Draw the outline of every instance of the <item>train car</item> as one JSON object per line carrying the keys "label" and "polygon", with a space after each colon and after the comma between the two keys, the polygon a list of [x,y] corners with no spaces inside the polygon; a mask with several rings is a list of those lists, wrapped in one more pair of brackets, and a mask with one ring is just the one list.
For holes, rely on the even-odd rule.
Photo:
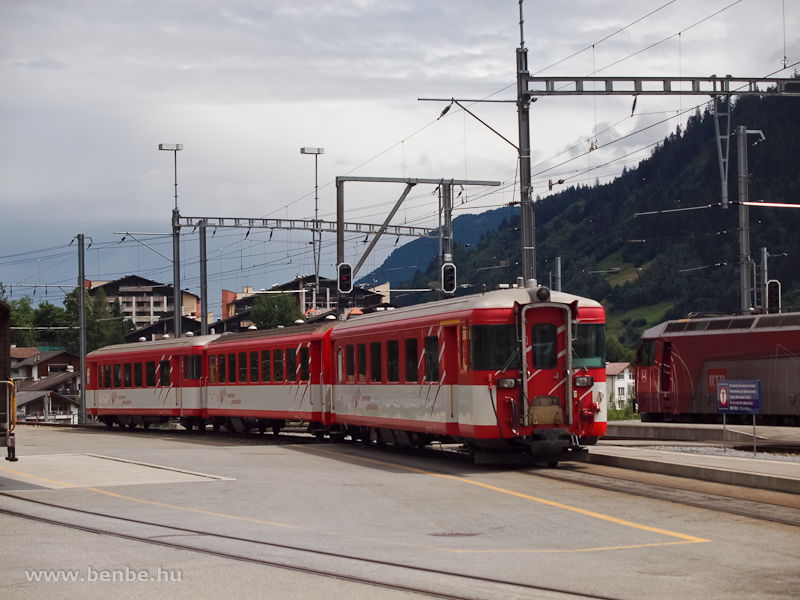
{"label": "train car", "polygon": [[606,432],[604,309],[598,302],[541,288],[511,289],[457,298],[380,313],[369,314],[336,326],[331,335],[334,363],[332,423],[354,437],[367,441],[423,445],[435,440],[461,441],[477,451],[476,456],[502,452],[534,454],[552,465],[583,443],[591,443]]}
{"label": "train car", "polygon": [[10,352],[11,344],[10,326],[11,316],[9,305],[4,302],[0,301],[0,447],[5,447],[7,451],[6,460],[16,461],[15,444],[16,404],[14,383],[11,377],[11,356]]}
{"label": "train car", "polygon": [[761,380],[762,414],[758,419],[765,425],[800,425],[800,313],[757,315],[691,318],[666,322],[644,331],[636,357],[636,399],[643,421],[722,422],[717,410],[716,384],[720,380]]}
{"label": "train car", "polygon": [[329,362],[330,364],[329,340],[332,323],[321,325],[305,325],[222,336],[208,345],[205,350],[207,358],[207,402],[204,417],[213,424],[216,431],[223,425],[229,431],[247,431],[256,428],[262,433],[268,428],[277,434],[287,420],[308,422],[314,432],[323,434],[329,419],[330,409]]}
{"label": "train car", "polygon": [[180,419],[185,427],[190,428],[203,422],[207,388],[204,384],[205,346],[220,336],[211,335],[126,344],[105,347],[89,353],[86,358],[87,414],[93,415],[110,427],[116,424],[132,427],[138,425],[146,427],[154,423],[163,423],[175,418]]}
{"label": "train car", "polygon": [[186,428],[224,427],[228,432],[272,429],[276,434],[288,420],[306,422],[316,436],[421,446],[436,441],[458,441],[479,456],[499,453],[536,456],[539,461],[555,464],[561,459],[575,458],[583,445],[593,443],[606,432],[605,363],[605,317],[602,305],[592,300],[537,287],[529,289],[508,289],[364,315],[342,322],[115,346],[92,352],[87,358],[88,411],[109,425],[144,425],[179,418]]}

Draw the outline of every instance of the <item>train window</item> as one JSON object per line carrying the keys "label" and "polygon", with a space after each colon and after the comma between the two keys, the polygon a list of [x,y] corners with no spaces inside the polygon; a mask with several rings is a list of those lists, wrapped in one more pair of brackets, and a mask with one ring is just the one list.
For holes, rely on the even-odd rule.
{"label": "train window", "polygon": [[[470,346],[470,364],[474,370],[520,369],[519,350],[515,325],[477,325],[470,328],[469,342]],[[533,325],[534,361],[536,354],[536,331],[537,325]],[[555,329],[552,338],[555,345]]]}
{"label": "train window", "polygon": [[343,360],[342,347],[337,345],[337,380],[340,384],[343,380]]}
{"label": "train window", "polygon": [[382,382],[382,369],[381,342],[371,342],[370,347],[370,380],[373,382]]}
{"label": "train window", "polygon": [[439,371],[438,340],[438,336],[427,336],[424,341],[425,343],[425,380],[437,382],[439,381]]}
{"label": "train window", "polygon": [[655,340],[645,340],[641,342],[640,361],[639,366],[653,366],[655,363]]}
{"label": "train window", "polygon": [[263,382],[271,382],[271,350],[263,350],[261,353],[261,378]]}
{"label": "train window", "polygon": [[462,326],[461,329],[461,371],[467,371],[469,367],[468,365],[469,347],[470,341],[469,330],[466,326]]}
{"label": "train window", "polygon": [[358,382],[366,382],[367,367],[366,348],[366,344],[357,344],[358,372]]}
{"label": "train window", "polygon": [[708,325],[709,321],[690,321],[686,327],[686,331],[702,331],[706,329]]}
{"label": "train window", "polygon": [[228,383],[236,383],[237,379],[236,377],[237,373],[236,366],[236,353],[228,353],[227,361],[228,363],[228,371],[227,375]]}
{"label": "train window", "polygon": [[537,323],[532,326],[531,333],[531,355],[532,367],[535,369],[554,369],[557,365],[557,332],[555,324],[551,323]]}
{"label": "train window", "polygon": [[123,366],[123,386],[128,388],[132,386],[132,365],[129,363],[125,363]]}
{"label": "train window", "polygon": [[410,338],[405,340],[405,380],[408,382],[418,382],[418,346],[416,338]]}
{"label": "train window", "polygon": [[160,373],[160,385],[163,387],[169,387],[171,382],[170,377],[170,360],[162,360],[159,367]]}
{"label": "train window", "polygon": [[671,373],[672,365],[671,360],[672,346],[672,342],[665,342],[663,346],[661,362],[660,390],[663,392],[671,392]]}
{"label": "train window", "polygon": [[134,363],[134,387],[142,387],[143,383],[143,372],[142,363]]}
{"label": "train window", "polygon": [[727,319],[719,319],[713,320],[708,322],[707,330],[723,330],[727,329],[731,322],[731,320]]}
{"label": "train window", "polygon": [[760,328],[777,327],[779,326],[783,317],[780,315],[773,315],[769,316],[763,316],[759,318],[756,327],[758,329]]}
{"label": "train window", "polygon": [[202,357],[199,355],[190,355],[184,357],[184,377],[188,380],[199,380],[202,375]]}
{"label": "train window", "polygon": [[392,382],[399,382],[399,342],[396,340],[387,340],[387,381]]}
{"label": "train window", "polygon": [[103,365],[103,387],[107,389],[111,387],[111,365]]}
{"label": "train window", "polygon": [[250,351],[250,382],[259,382],[259,368],[258,351]]}
{"label": "train window", "polygon": [[283,350],[277,348],[274,352],[274,378],[275,382],[280,382],[284,380],[283,371]]}
{"label": "train window", "polygon": [[731,320],[730,329],[750,329],[755,321],[755,317],[744,317],[742,318],[735,318]]}
{"label": "train window", "polygon": [[681,321],[676,321],[668,323],[665,328],[663,332],[668,333],[681,332],[685,330],[688,321],[684,320],[679,320]]}
{"label": "train window", "polygon": [[113,364],[113,387],[118,389],[122,387],[121,372],[121,364]]}
{"label": "train window", "polygon": [[355,357],[354,346],[351,344],[346,346],[346,366],[347,382],[351,383],[355,381]]}
{"label": "train window", "polygon": [[296,349],[291,348],[286,350],[286,377],[287,381],[297,381],[297,370]]}
{"label": "train window", "polygon": [[210,355],[209,358],[208,376],[210,384],[216,383],[217,376],[216,355]]}
{"label": "train window", "polygon": [[302,347],[300,350],[300,377],[301,381],[309,381],[310,377],[309,358],[309,347]]}
{"label": "train window", "polygon": [[573,363],[574,368],[589,367],[604,367],[606,363],[605,360],[605,324],[576,324],[573,328],[573,341],[572,345]]}
{"label": "train window", "polygon": [[246,352],[240,352],[238,356],[239,373],[238,378],[239,383],[246,383],[248,380],[248,357]]}
{"label": "train window", "polygon": [[223,353],[218,356],[218,383],[226,383],[226,357]]}
{"label": "train window", "polygon": [[153,361],[147,361],[145,364],[146,387],[152,388],[156,386],[156,363]]}

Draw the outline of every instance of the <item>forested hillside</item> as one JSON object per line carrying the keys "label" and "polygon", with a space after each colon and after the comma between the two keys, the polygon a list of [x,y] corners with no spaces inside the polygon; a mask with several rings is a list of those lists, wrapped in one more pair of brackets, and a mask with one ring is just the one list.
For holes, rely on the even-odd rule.
{"label": "forested hillside", "polygon": [[[737,206],[636,217],[636,213],[713,204],[720,202],[720,181],[713,115],[708,110],[691,116],[685,131],[678,130],[655,149],[651,156],[607,185],[575,186],[535,202],[538,280],[548,286],[557,256],[563,257],[563,290],[601,300],[609,311],[609,329],[627,345],[633,347],[645,326],[693,312],[733,312],[739,308],[739,219]],[[756,136],[749,140],[750,201],[800,203],[800,98],[746,97],[733,102],[731,132],[738,125],[763,132],[767,140],[753,147]],[[800,309],[800,209],[750,207],[751,258],[759,263],[762,246],[770,252],[769,276],[782,282],[784,308]],[[519,215],[514,215],[480,237],[476,249],[456,245],[454,256],[460,284],[471,284],[459,293],[473,293],[484,284],[491,290],[499,283],[513,283],[519,274],[520,243]],[[439,280],[437,260],[432,262],[427,270],[418,272],[405,287],[418,288]],[[738,200],[737,147],[731,138],[729,198]],[[397,302],[403,304],[434,299],[435,293],[398,295]]]}

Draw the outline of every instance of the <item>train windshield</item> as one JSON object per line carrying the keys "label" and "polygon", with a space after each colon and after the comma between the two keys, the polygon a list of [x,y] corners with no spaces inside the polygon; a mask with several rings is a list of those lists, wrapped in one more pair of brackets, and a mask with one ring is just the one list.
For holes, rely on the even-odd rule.
{"label": "train windshield", "polygon": [[581,324],[576,324],[573,329],[573,340],[572,344],[573,356],[573,367],[578,368],[601,367],[605,367],[605,325]]}
{"label": "train windshield", "polygon": [[470,328],[470,362],[473,370],[496,370],[513,369],[517,370],[520,368],[519,347],[515,325],[477,325]]}

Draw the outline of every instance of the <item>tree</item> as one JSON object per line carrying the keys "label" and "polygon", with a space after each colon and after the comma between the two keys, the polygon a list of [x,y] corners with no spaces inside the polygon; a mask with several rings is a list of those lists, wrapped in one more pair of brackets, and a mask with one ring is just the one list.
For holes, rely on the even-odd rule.
{"label": "tree", "polygon": [[[105,292],[102,288],[98,288],[93,299],[85,290],[86,326],[86,350],[89,352],[108,345],[124,343],[124,334],[130,328],[129,321],[123,321],[121,314],[121,308],[118,301],[110,306]],[[61,343],[71,352],[75,354],[79,354],[79,308],[78,287],[71,292],[64,299],[65,310],[64,319],[64,324],[72,328],[64,331],[60,338]]]}
{"label": "tree", "polygon": [[36,334],[33,328],[34,324],[35,311],[32,305],[32,300],[29,296],[25,296],[17,300],[13,300],[9,303],[11,310],[11,327],[24,327],[30,329],[22,329],[12,330],[11,340],[13,344],[19,347],[36,347]]}
{"label": "tree", "polygon": [[276,294],[259,296],[252,306],[250,313],[251,319],[258,329],[271,329],[276,328],[280,325],[287,326],[293,325],[296,320],[304,318],[301,312],[296,305],[295,300],[292,295]]}
{"label": "tree", "polygon": [[57,330],[49,329],[63,326],[65,309],[54,305],[49,302],[42,302],[35,310],[33,318],[33,324],[36,328],[36,336],[38,345],[49,346],[54,346],[58,344],[59,335]]}
{"label": "tree", "polygon": [[612,335],[608,335],[606,338],[606,358],[608,362],[628,362],[633,363],[635,356],[635,352],[632,350],[624,347],[617,338]]}

